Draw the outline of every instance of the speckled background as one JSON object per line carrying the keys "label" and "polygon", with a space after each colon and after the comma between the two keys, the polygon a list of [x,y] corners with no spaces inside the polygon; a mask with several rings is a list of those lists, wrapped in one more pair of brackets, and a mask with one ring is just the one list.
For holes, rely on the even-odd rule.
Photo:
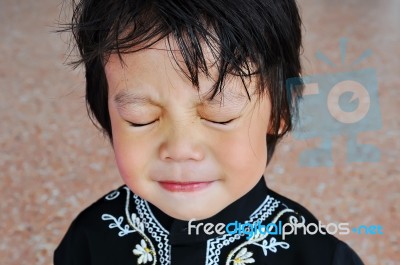
{"label": "speckled background", "polygon": [[[104,193],[122,184],[115,165],[111,148],[90,122],[86,114],[83,91],[84,86],[82,69],[72,70],[64,65],[67,36],[50,33],[55,28],[61,6],[59,2],[49,0],[31,1],[0,0],[0,118],[1,124],[0,149],[0,264],[52,264],[52,254],[73,218],[84,208]],[[375,1],[371,0],[300,0],[304,24],[304,59],[305,75],[340,72],[349,69],[340,63],[339,38],[348,37],[347,63],[355,60],[368,48],[374,53],[356,67],[376,69],[379,86],[379,96],[382,124],[381,130],[361,133],[358,140],[377,146],[383,154],[379,163],[346,163],[346,138],[339,136],[334,138],[333,155],[335,163],[333,167],[306,168],[297,164],[299,152],[315,144],[314,140],[300,142],[288,136],[280,146],[276,156],[266,172],[266,177],[270,187],[304,204],[323,222],[348,222],[354,225],[364,224],[368,225],[379,224],[383,226],[384,235],[361,235],[353,234],[339,237],[351,245],[369,265],[381,264],[394,265],[400,262],[399,230],[400,212],[400,150],[399,88],[400,84],[400,1],[394,0]],[[332,67],[316,59],[315,54],[318,50],[325,54],[338,66]]]}

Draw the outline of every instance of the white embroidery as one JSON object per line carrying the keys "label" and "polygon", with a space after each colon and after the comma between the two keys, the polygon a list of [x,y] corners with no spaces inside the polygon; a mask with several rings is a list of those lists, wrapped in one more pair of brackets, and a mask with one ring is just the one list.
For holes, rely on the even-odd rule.
{"label": "white embroidery", "polygon": [[[207,244],[206,265],[216,265],[220,264],[220,258],[221,248],[230,244],[240,239],[243,235],[237,234],[231,235],[233,234],[225,234],[225,235],[215,238],[208,240]],[[279,201],[268,195],[261,205],[251,214],[250,219],[245,222],[251,223],[262,222],[268,218],[275,210],[279,205]],[[220,242],[223,241],[222,245]]]}
{"label": "white embroidery", "polygon": [[[127,220],[131,227],[139,233],[143,238],[142,240],[144,240],[146,244],[146,249],[148,249],[148,253],[153,256],[152,257],[151,259],[145,259],[149,261],[153,261],[152,264],[155,265],[157,262],[157,253],[153,244],[149,237],[145,234],[144,229],[144,225],[136,215],[137,214],[131,214],[130,216],[129,209],[129,203],[131,199],[131,192],[128,187],[124,187],[127,193],[126,200],[125,208],[125,212],[127,219]],[[147,247],[147,244],[149,244],[149,247]]]}
{"label": "white embroidery", "polygon": [[[133,255],[139,255],[138,260],[139,264],[150,262],[154,265],[157,263],[157,254],[155,250],[154,246],[149,237],[145,234],[144,229],[144,224],[140,219],[135,213],[129,214],[129,203],[131,199],[131,191],[127,187],[123,187],[127,193],[125,206],[125,210],[126,220],[128,224],[123,225],[124,217],[120,216],[121,217],[116,218],[110,214],[103,214],[101,218],[105,221],[114,221],[108,227],[111,229],[115,228],[119,228],[120,232],[117,234],[121,237],[131,233],[136,232],[142,237],[141,243],[136,245],[135,249],[133,249]],[[115,191],[105,197],[108,200],[112,200],[119,196],[119,191]]]}
{"label": "white embroidery", "polygon": [[120,194],[121,193],[117,190],[116,190],[112,192],[105,197],[106,200],[113,200],[119,196]]}
{"label": "white embroidery", "polygon": [[[269,231],[265,231],[263,234],[258,231],[253,236],[253,237],[237,246],[233,251],[231,251],[227,258],[226,265],[228,265],[232,262],[235,264],[233,257],[234,254],[239,251],[239,254],[245,246],[252,245],[260,246],[263,249],[264,255],[267,255],[267,250],[269,250],[275,253],[277,250],[276,246],[279,246],[285,249],[287,249],[291,246],[287,243],[285,242],[277,242],[275,238],[271,239],[270,244],[268,244],[268,241],[264,239],[269,235]],[[293,213],[295,212],[291,209],[284,209],[279,212],[274,218],[272,222],[272,223],[276,223],[280,217],[284,214],[289,212]],[[257,243],[261,242],[262,240],[262,244]]]}
{"label": "white embroidery", "polygon": [[138,243],[133,251],[134,254],[139,256],[137,261],[139,265],[140,264],[144,264],[148,262],[149,261],[150,263],[153,259],[153,257],[151,251],[147,246],[146,242],[142,239],[140,245]]}
{"label": "white embroidery", "polygon": [[274,253],[278,252],[277,251],[277,247],[279,246],[285,249],[287,249],[291,246],[286,242],[278,242],[275,237],[271,237],[269,244],[267,239],[263,239],[262,244],[254,243],[253,244],[261,247],[263,250],[264,255],[267,256],[269,250]]}
{"label": "white embroidery", "polygon": [[100,217],[105,221],[111,220],[115,223],[108,224],[110,225],[108,227],[111,229],[115,228],[119,228],[120,230],[121,231],[117,234],[121,237],[122,237],[128,234],[135,232],[135,231],[129,228],[131,227],[127,224],[126,223],[123,227],[122,225],[122,221],[123,223],[124,219],[122,216],[118,217],[118,219],[113,216],[109,214],[104,214]]}
{"label": "white embroidery", "polygon": [[253,259],[252,257],[253,253],[249,251],[247,251],[247,248],[243,248],[235,257],[234,261],[233,259],[235,265],[243,265],[251,263],[255,263],[254,257]]}
{"label": "white embroidery", "polygon": [[131,216],[132,223],[141,231],[144,232],[144,225],[136,215],[135,213],[132,213]]}
{"label": "white embroidery", "polygon": [[305,225],[305,219],[302,215],[301,218],[301,222],[299,222],[299,220],[295,217],[297,216],[290,216],[289,218],[289,222],[295,226],[297,227],[301,227]]}
{"label": "white embroidery", "polygon": [[[142,238],[132,251],[134,255],[138,256],[137,260],[138,264],[145,264],[149,262],[153,265],[157,264],[157,258],[162,265],[171,265],[171,247],[169,243],[169,233],[157,220],[151,210],[148,203],[137,195],[133,194],[137,214],[129,212],[129,205],[131,198],[131,191],[125,186],[127,194],[125,206],[126,222],[129,224],[124,224],[124,217],[120,216],[117,218],[109,214],[103,214],[101,218],[105,221],[113,221],[108,227],[111,229],[119,228],[118,236],[122,237],[133,232],[137,232]],[[256,262],[252,252],[248,250],[247,246],[251,245],[259,247],[263,250],[264,255],[267,256],[268,251],[276,253],[279,247],[287,249],[291,246],[286,242],[278,242],[276,238],[272,237],[267,241],[268,232],[263,234],[256,233],[248,240],[240,244],[230,252],[227,258],[226,265],[244,265]],[[225,235],[207,240],[206,265],[216,264],[220,264],[221,249],[242,238],[245,234],[225,234]],[[246,223],[251,223],[262,222],[272,215],[281,202],[269,196],[267,196],[263,203],[252,213]],[[300,226],[305,223],[305,219],[301,215],[301,222],[294,216],[289,216],[290,223]],[[294,211],[287,208],[280,211],[274,218],[272,222],[274,223],[285,213]],[[120,192],[116,190],[107,195],[104,199],[113,200],[119,196]],[[157,242],[157,252],[147,233]]]}
{"label": "white embroidery", "polygon": [[160,263],[164,265],[169,265],[170,263],[171,247],[169,243],[169,233],[158,221],[153,214],[147,202],[135,194],[132,196],[135,200],[136,208],[138,214],[145,225],[147,232],[151,234],[152,238],[154,238],[157,243],[158,251],[157,253],[159,257]]}

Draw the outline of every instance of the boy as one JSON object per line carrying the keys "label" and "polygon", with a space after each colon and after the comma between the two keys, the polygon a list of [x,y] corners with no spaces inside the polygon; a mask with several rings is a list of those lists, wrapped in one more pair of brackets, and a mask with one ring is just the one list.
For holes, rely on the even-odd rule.
{"label": "boy", "polygon": [[[292,120],[296,115],[297,102],[301,96],[301,89],[287,91],[284,85],[286,78],[300,76],[301,21],[294,0],[226,0],[182,1],[131,0],[127,1],[83,0],[74,7],[73,21],[70,26],[76,40],[81,59],[86,71],[86,98],[91,114],[111,141],[119,171],[126,185],[108,194],[81,213],[74,221],[55,253],[54,261],[55,265],[148,264],[318,264],[363,264],[356,254],[345,244],[322,229],[312,235],[305,233],[306,225],[319,223],[314,216],[298,204],[268,189],[264,181],[263,173],[279,139],[292,129]],[[286,236],[280,232],[282,225],[298,232]],[[264,229],[254,229],[253,223]]]}

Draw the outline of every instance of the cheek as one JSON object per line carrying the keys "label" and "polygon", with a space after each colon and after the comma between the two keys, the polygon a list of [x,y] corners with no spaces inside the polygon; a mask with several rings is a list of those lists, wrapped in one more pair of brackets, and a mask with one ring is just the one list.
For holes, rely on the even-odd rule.
{"label": "cheek", "polygon": [[226,136],[215,144],[215,152],[219,163],[224,167],[224,171],[229,175],[258,175],[264,171],[266,163],[266,135],[259,130],[251,129],[250,130],[246,129],[234,135]]}
{"label": "cheek", "polygon": [[133,179],[136,181],[142,178],[147,175],[148,170],[151,159],[152,150],[151,141],[146,140],[139,137],[134,137],[130,131],[129,133],[129,128],[123,128],[124,126],[116,127],[118,126],[113,126],[113,146],[114,150],[115,158],[120,174],[126,183],[133,183]]}
{"label": "cheek", "polygon": [[264,114],[269,110],[261,107],[260,110],[255,110],[248,118],[240,130],[231,135],[228,135],[220,139],[215,145],[215,151],[219,161],[224,167],[225,171],[230,173],[230,175],[244,175],[248,176],[251,175],[258,178],[264,172],[266,164],[267,157],[266,134],[268,126],[268,115]]}

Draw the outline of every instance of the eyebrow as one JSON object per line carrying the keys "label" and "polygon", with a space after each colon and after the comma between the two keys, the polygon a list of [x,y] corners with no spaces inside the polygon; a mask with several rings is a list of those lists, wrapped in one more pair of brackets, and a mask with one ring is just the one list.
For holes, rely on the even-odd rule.
{"label": "eyebrow", "polygon": [[116,104],[118,109],[119,108],[123,108],[127,105],[138,105],[138,106],[142,105],[142,106],[147,104],[158,105],[156,106],[161,105],[152,99],[148,97],[137,94],[129,90],[120,90],[114,97],[114,101]]}
{"label": "eyebrow", "polygon": [[[142,106],[148,104],[158,106],[162,105],[150,97],[141,95],[134,92],[131,90],[125,89],[118,92],[114,97],[114,101],[119,109],[121,109],[128,105],[138,106]],[[217,95],[217,96],[212,99],[207,99],[206,94],[200,95],[199,93],[199,101],[198,105],[206,103],[204,104],[211,106],[222,106],[226,101],[239,103],[249,98],[241,94],[239,95],[230,92],[226,92],[222,98]]]}
{"label": "eyebrow", "polygon": [[208,104],[206,105],[214,106],[218,106],[216,105],[223,106],[225,101],[226,102],[243,103],[243,100],[247,102],[248,98],[248,97],[242,94],[237,94],[232,92],[228,90],[223,92],[223,96],[220,96],[218,93],[214,98],[210,99],[206,96],[209,94],[205,94],[201,95],[200,94],[201,102],[205,102]]}

